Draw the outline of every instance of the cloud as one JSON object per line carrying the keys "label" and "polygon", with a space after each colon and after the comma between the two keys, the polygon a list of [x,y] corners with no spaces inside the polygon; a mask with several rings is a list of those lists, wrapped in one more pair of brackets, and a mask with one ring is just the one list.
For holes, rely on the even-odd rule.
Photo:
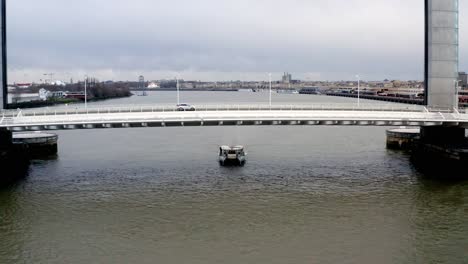
{"label": "cloud", "polygon": [[[423,49],[424,1],[384,0],[282,0],[175,0],[171,1],[151,0],[86,0],[74,1],[52,0],[17,0],[9,2],[8,13],[10,80],[41,78],[43,72],[55,72],[76,78],[86,73],[95,75],[102,79],[136,79],[140,73],[151,79],[170,78],[177,72],[191,79],[229,80],[234,79],[263,79],[266,72],[292,71],[297,76],[318,76],[325,79],[350,79],[357,72],[369,79],[396,78],[407,79],[422,79],[423,69]],[[468,35],[468,24],[461,14],[461,47],[468,46],[462,36]],[[467,51],[461,50],[462,68],[468,69]],[[461,13],[468,13],[467,6],[461,5]]]}

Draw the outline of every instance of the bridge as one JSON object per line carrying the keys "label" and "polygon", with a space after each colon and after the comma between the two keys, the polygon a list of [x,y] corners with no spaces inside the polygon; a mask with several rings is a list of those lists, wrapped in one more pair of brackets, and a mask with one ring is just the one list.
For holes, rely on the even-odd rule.
{"label": "bridge", "polygon": [[[420,138],[422,143],[422,153],[435,152],[440,154],[437,158],[448,155],[451,160],[455,155],[448,151],[455,146],[466,146],[465,130],[468,126],[468,114],[459,112],[458,106],[457,89],[459,45],[458,14],[458,0],[425,0],[425,60],[424,69],[425,91],[424,106],[381,105],[377,106],[333,105],[315,105],[267,106],[263,105],[249,106],[197,106],[197,112],[176,112],[174,107],[144,106],[97,108],[79,108],[23,110],[7,110],[6,16],[6,0],[0,0],[0,37],[1,41],[0,64],[0,111],[0,147],[7,149],[12,145],[12,131],[28,131],[113,128],[148,127],[194,126],[253,125],[330,125],[363,126],[421,126]],[[468,161],[468,155],[462,155],[463,159],[458,160]],[[468,151],[460,151],[456,153],[468,153]]]}
{"label": "bridge", "polygon": [[117,128],[150,127],[200,126],[297,125],[374,126],[419,126],[428,127],[435,126],[458,127],[463,128],[468,127],[468,113],[452,112],[452,109],[432,109],[421,106],[388,104],[384,105],[376,105],[370,104],[357,106],[353,104],[319,104],[315,105],[279,105],[271,107],[267,105],[212,105],[196,106],[197,111],[178,111],[172,106],[126,106],[83,108],[66,108],[6,111],[0,114],[0,128],[16,131],[31,131],[54,130]]}

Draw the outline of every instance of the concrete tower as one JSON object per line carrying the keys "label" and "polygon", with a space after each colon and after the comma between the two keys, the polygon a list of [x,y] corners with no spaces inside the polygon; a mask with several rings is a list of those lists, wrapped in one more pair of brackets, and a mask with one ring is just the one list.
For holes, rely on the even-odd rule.
{"label": "concrete tower", "polygon": [[458,78],[458,52],[459,48],[458,27],[458,0],[425,0],[426,18],[425,32],[426,30],[425,71],[426,103],[429,107],[442,108],[448,108],[452,109],[457,106],[456,86],[456,82]]}
{"label": "concrete tower", "polygon": [[145,80],[144,76],[140,75],[138,79],[139,83],[138,84],[138,88],[141,89],[145,88]]}

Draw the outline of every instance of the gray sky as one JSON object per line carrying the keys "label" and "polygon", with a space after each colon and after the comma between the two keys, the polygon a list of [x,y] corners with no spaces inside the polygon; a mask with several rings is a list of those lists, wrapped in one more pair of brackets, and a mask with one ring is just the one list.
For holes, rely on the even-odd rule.
{"label": "gray sky", "polygon": [[[154,0],[40,0],[8,0],[9,82],[30,81],[39,81],[45,73],[57,73],[55,78],[64,80],[81,78],[86,74],[95,76],[103,80],[136,80],[138,75],[143,74],[148,79],[172,78],[177,75],[184,79],[221,80],[262,80],[268,78],[267,72],[273,72],[275,79],[279,79],[282,72],[289,71],[297,78],[313,80],[332,80],[353,79],[357,73],[367,80],[390,79],[423,79],[424,0],[211,0],[174,0],[170,1]],[[468,71],[468,3],[460,0],[460,70]]]}

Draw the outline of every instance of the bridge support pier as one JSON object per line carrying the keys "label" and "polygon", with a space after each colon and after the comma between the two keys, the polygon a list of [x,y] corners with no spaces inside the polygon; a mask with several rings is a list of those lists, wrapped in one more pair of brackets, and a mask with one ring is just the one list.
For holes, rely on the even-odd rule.
{"label": "bridge support pier", "polygon": [[456,127],[421,127],[420,141],[412,151],[412,159],[417,167],[427,175],[443,179],[453,179],[462,178],[466,179],[468,176],[466,172],[466,165],[468,161],[468,142],[465,134],[466,132],[464,128]]}
{"label": "bridge support pier", "polygon": [[411,152],[411,158],[415,166],[427,176],[443,179],[455,179],[459,178],[466,179],[468,176],[465,168],[468,161],[468,140],[465,134],[465,129],[460,127],[451,127],[436,126],[432,127],[422,127],[419,129],[393,129],[387,131],[387,148],[395,150],[407,150]]}
{"label": "bridge support pier", "polygon": [[420,136],[420,130],[415,128],[401,128],[399,129],[392,129],[387,131],[387,148],[397,150],[410,150],[414,148],[419,142]]}
{"label": "bridge support pier", "polygon": [[465,132],[465,128],[457,127],[439,127],[422,127],[421,130],[421,136],[420,136],[422,144],[443,145],[448,146],[446,145],[457,146],[464,146],[466,139]]}
{"label": "bridge support pier", "polygon": [[2,128],[0,128],[0,151],[3,150],[11,148],[12,142],[13,144],[12,137],[12,132],[6,129]]}
{"label": "bridge support pier", "polygon": [[58,135],[50,133],[34,132],[36,133],[14,133],[12,139],[14,148],[25,149],[25,155],[30,159],[40,159],[45,158],[56,155],[58,151]]}
{"label": "bridge support pier", "polygon": [[12,132],[6,129],[0,128],[0,166],[1,170],[0,179],[0,188],[13,182],[24,177],[27,173],[29,165],[29,161],[24,154],[24,150],[14,147],[12,139]]}
{"label": "bridge support pier", "polygon": [[57,154],[57,142],[58,136],[53,134],[39,133],[24,133],[14,134],[10,131],[6,129],[0,128],[0,166],[1,170],[0,179],[0,187],[7,185],[19,179],[24,178],[27,174],[30,160],[47,158]]}

